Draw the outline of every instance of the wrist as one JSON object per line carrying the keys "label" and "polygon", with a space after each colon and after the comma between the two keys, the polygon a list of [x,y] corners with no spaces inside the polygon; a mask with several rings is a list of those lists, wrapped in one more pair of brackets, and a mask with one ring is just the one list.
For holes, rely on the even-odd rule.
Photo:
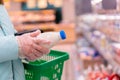
{"label": "wrist", "polygon": [[18,54],[19,58],[24,59],[25,57],[22,51],[22,47],[20,46],[22,46],[19,36],[16,36],[16,39],[18,43],[18,47],[19,49]]}

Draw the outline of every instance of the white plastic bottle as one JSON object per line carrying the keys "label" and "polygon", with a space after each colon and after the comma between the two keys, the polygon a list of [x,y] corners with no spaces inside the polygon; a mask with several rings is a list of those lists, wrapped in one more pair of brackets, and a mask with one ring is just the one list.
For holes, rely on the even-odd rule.
{"label": "white plastic bottle", "polygon": [[37,36],[37,38],[49,40],[49,41],[52,43],[48,45],[42,44],[39,45],[43,45],[45,47],[50,48],[57,44],[60,40],[62,40],[66,39],[66,33],[62,30],[58,32],[46,32],[41,34]]}

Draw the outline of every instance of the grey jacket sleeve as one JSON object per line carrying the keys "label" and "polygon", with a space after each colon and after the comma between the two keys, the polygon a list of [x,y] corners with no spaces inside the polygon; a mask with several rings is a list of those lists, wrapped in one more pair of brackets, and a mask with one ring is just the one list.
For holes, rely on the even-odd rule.
{"label": "grey jacket sleeve", "polygon": [[19,51],[18,47],[19,49],[17,41],[14,35],[10,35],[8,36],[4,36],[0,37],[0,43],[1,41],[0,46],[0,62],[2,62],[10,60],[18,59],[18,51]]}

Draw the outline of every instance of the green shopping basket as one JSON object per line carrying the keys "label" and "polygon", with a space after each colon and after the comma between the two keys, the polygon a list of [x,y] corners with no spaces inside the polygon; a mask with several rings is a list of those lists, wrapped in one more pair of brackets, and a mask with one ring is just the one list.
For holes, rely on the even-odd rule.
{"label": "green shopping basket", "polygon": [[69,59],[69,56],[67,52],[58,51],[54,50],[51,50],[49,54],[47,55],[42,56],[40,59],[33,62],[31,62],[27,63],[23,62],[25,70],[25,74],[26,80],[61,80],[62,71],[63,69],[63,65],[65,60]]}

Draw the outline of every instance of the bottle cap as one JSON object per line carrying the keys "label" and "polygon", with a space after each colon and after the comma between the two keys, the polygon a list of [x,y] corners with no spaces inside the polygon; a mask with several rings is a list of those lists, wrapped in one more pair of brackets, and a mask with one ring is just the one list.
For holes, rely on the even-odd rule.
{"label": "bottle cap", "polygon": [[65,31],[61,30],[60,33],[61,39],[64,39],[62,40],[66,39],[66,35]]}

